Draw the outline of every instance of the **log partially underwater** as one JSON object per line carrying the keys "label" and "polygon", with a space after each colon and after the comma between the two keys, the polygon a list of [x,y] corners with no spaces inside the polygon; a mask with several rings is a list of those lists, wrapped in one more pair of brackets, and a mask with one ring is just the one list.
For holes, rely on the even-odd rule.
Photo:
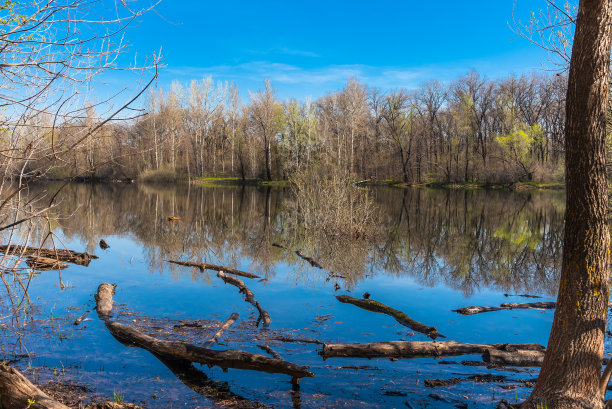
{"label": "log partially underwater", "polygon": [[204,348],[209,348],[215,344],[224,333],[228,329],[238,320],[240,314],[232,313],[226,322],[219,328],[215,334],[206,341],[203,345]]}
{"label": "log partially underwater", "polygon": [[228,283],[235,286],[239,288],[239,292],[244,294],[246,301],[251,304],[257,309],[259,313],[259,317],[257,321],[258,326],[260,321],[263,323],[263,327],[265,328],[269,327],[271,323],[271,319],[269,315],[254,298],[254,295],[251,290],[247,287],[243,281],[235,277],[232,277],[225,274],[224,271],[219,271],[216,275],[220,278],[227,284]]}
{"label": "log partially underwater", "polygon": [[189,261],[183,261],[167,260],[167,262],[184,266],[198,268],[202,272],[207,269],[217,271],[222,271],[226,273],[253,279],[257,279],[261,278],[260,276],[250,273],[223,266],[213,264],[193,262]]}
{"label": "log partially underwater", "polygon": [[325,344],[319,353],[324,359],[340,357],[365,358],[429,358],[475,354],[483,354],[487,351],[494,350],[507,351],[511,352],[516,351],[538,351],[542,352],[546,349],[541,344],[472,344],[453,341],[391,341],[387,342],[360,343],[348,344]]}
{"label": "log partially underwater", "polygon": [[18,245],[0,245],[0,253],[4,254],[32,256],[34,258],[48,258],[62,262],[67,262],[83,266],[88,266],[92,259],[98,259],[97,256],[86,253],[80,253],[72,250],[62,249],[45,249],[47,248],[40,249],[36,247],[26,247]]}
{"label": "log partially underwater", "polygon": [[353,304],[363,309],[374,312],[386,314],[392,317],[401,324],[410,328],[415,331],[422,333],[435,340],[437,337],[446,338],[445,336],[439,333],[436,327],[431,327],[414,320],[401,311],[392,308],[375,300],[367,299],[359,299],[344,295],[336,296],[336,297],[340,302]]}
{"label": "log partially underwater", "polygon": [[0,408],[19,408],[42,409],[69,409],[68,407],[54,400],[47,395],[34,385],[17,370],[7,365],[0,363]]}
{"label": "log partially underwater", "polygon": [[557,306],[555,302],[536,302],[532,303],[504,303],[499,306],[470,306],[457,309],[453,311],[463,315],[472,315],[480,313],[504,310],[521,309],[553,309]]}
{"label": "log partially underwater", "polygon": [[238,350],[230,350],[218,351],[196,346],[185,342],[160,340],[145,334],[130,326],[116,322],[110,320],[107,307],[113,303],[112,297],[114,293],[110,288],[114,289],[112,285],[104,283],[99,286],[95,299],[98,304],[96,308],[105,324],[113,336],[122,343],[139,347],[147,350],[155,355],[170,359],[199,363],[210,366],[218,366],[224,369],[232,368],[253,370],[262,372],[287,374],[292,377],[292,381],[297,384],[302,377],[314,377],[313,373],[309,371],[307,367],[297,365],[286,361]]}
{"label": "log partially underwater", "polygon": [[504,366],[536,367],[538,367],[542,365],[544,358],[545,352],[540,350],[523,350],[509,351],[492,349],[484,352],[483,355],[483,361],[493,364]]}

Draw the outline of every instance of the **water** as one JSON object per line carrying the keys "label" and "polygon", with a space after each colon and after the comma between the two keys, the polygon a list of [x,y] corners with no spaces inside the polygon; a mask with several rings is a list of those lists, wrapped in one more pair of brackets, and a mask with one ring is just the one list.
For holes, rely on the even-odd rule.
{"label": "water", "polygon": [[[370,312],[337,301],[335,295],[346,294],[359,298],[367,291],[371,298],[404,312],[416,320],[435,327],[450,340],[479,343],[546,343],[553,316],[552,310],[511,310],[464,316],[451,311],[462,306],[534,301],[506,294],[533,294],[543,297],[536,301],[555,301],[561,255],[564,195],[558,192],[529,192],[372,189],[369,193],[375,203],[375,222],[366,238],[342,239],[304,228],[295,212],[301,200],[282,188],[201,188],[193,186],[88,185],[76,184],[62,189],[51,225],[66,248],[93,253],[101,257],[86,267],[72,265],[61,273],[62,289],[57,271],[40,272],[29,283],[30,304],[14,321],[5,317],[0,328],[3,356],[41,384],[51,381],[84,385],[95,395],[164,408],[224,406],[222,402],[181,382],[164,364],[147,351],[119,344],[93,312],[79,328],[71,324],[76,317],[96,306],[92,296],[101,282],[116,283],[117,319],[157,337],[202,344],[232,312],[240,313],[240,322],[221,339],[218,349],[240,349],[265,355],[257,345],[265,343],[290,362],[309,366],[317,377],[303,379],[299,394],[292,393],[288,376],[196,366],[209,379],[226,382],[234,394],[275,407],[409,407],[451,407],[466,402],[471,407],[493,407],[502,397],[513,403],[530,393],[522,382],[538,377],[535,368],[517,373],[469,366],[441,364],[435,359],[374,360],[335,358],[324,360],[318,355],[319,345],[280,342],[269,338],[280,335],[342,343],[399,340],[429,340],[385,315]],[[260,275],[266,280],[244,280],[273,320],[269,332],[253,326],[258,315],[233,286],[224,284],[211,270],[206,272],[165,262],[169,260],[202,261],[234,267]],[[486,374],[507,375],[507,383],[479,383],[468,381],[442,388],[426,388],[424,380]],[[329,279],[325,271],[312,267],[292,252],[273,246],[275,242],[313,257],[326,269],[346,277]],[[443,359],[447,361],[480,360],[478,355]],[[9,278],[7,283],[18,302],[18,285]],[[56,191],[59,185],[41,185],[32,190]],[[173,326],[198,321],[204,328]],[[4,296],[3,316],[9,315],[10,303]],[[111,247],[103,251],[97,245],[103,237]],[[182,217],[182,221],[168,222],[168,216]]]}

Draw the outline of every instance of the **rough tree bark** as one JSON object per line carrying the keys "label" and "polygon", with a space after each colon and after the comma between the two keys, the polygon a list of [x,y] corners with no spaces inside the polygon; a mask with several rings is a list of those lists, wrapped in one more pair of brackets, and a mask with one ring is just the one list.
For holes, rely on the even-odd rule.
{"label": "rough tree bark", "polygon": [[556,309],[546,354],[536,386],[522,408],[533,408],[543,405],[548,408],[603,408],[603,396],[599,388],[609,292],[608,283],[609,248],[608,205],[605,152],[606,121],[609,87],[609,63],[611,47],[612,0],[580,0],[571,59],[566,102],[566,210],[562,272]]}

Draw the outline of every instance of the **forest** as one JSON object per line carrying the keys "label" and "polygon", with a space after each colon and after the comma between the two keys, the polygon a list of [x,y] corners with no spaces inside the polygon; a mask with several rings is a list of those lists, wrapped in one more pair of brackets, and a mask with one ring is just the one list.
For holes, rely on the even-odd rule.
{"label": "forest", "polygon": [[[41,115],[23,119],[23,126],[3,140],[18,151],[28,152],[33,146],[39,154],[28,159],[26,167],[30,174],[43,174],[50,179],[82,178],[87,179],[140,179],[159,182],[186,179],[218,177],[242,179],[288,180],[305,171],[324,177],[333,175],[372,182],[392,181],[407,184],[472,182],[495,183],[563,181],[566,75],[535,73],[490,80],[474,70],[448,83],[430,80],[416,89],[382,90],[362,83],[356,78],[349,78],[344,88],[315,100],[280,100],[271,81],[244,102],[236,86],[206,78],[185,84],[174,82],[169,89],[149,89],[144,113],[136,119],[101,123],[95,104],[85,105],[82,118],[54,126],[52,117]],[[73,149],[62,149],[81,139],[85,139]],[[23,162],[15,161],[12,166],[20,169]],[[53,151],[61,151],[59,163]]]}

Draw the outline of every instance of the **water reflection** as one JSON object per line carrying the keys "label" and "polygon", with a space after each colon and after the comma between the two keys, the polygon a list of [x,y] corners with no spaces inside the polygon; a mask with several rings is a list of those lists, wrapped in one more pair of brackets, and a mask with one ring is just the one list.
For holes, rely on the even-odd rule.
{"label": "water reflection", "polygon": [[[61,229],[67,238],[86,243],[86,251],[93,252],[101,237],[126,235],[140,242],[149,272],[169,271],[176,279],[190,273],[189,269],[164,263],[171,258],[236,266],[241,263],[257,274],[272,278],[281,264],[289,265],[292,279],[299,285],[308,285],[321,270],[313,269],[293,252],[271,245],[277,243],[314,257],[327,271],[343,275],[342,286],[350,289],[367,277],[381,274],[410,277],[426,286],[445,285],[469,295],[487,287],[509,292],[555,293],[558,283],[562,244],[564,196],[557,192],[524,192],[409,189],[374,189],[370,192],[375,204],[375,231],[362,238],[331,237],[315,230],[304,228],[294,211],[305,203],[288,189],[274,188],[202,188],[194,186],[104,185],[73,184],[64,188],[59,196],[60,202],[53,224]],[[59,186],[47,185],[35,187],[53,192]],[[169,223],[168,216],[181,216],[182,221]],[[203,276],[194,272],[193,279],[201,280]]]}

